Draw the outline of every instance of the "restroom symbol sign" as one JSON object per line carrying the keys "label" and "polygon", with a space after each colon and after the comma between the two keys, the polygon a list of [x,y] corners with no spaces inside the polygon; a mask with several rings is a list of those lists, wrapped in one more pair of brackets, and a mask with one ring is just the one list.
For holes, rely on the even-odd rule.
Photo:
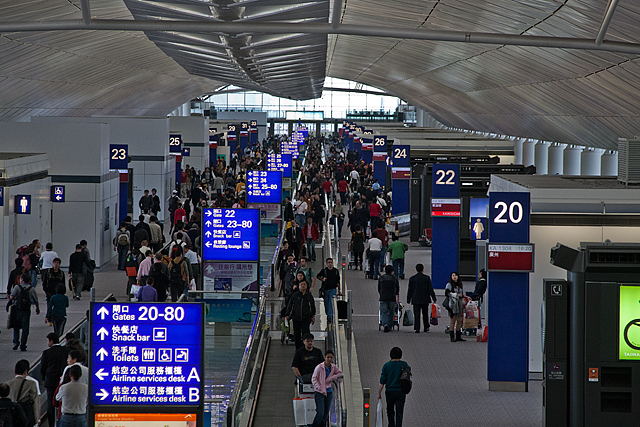
{"label": "restroom symbol sign", "polygon": [[171,362],[172,360],[172,349],[162,348],[160,349],[159,350],[158,357],[158,361],[161,362]]}
{"label": "restroom symbol sign", "polygon": [[145,362],[155,362],[155,349],[153,348],[143,348],[142,353],[142,361]]}

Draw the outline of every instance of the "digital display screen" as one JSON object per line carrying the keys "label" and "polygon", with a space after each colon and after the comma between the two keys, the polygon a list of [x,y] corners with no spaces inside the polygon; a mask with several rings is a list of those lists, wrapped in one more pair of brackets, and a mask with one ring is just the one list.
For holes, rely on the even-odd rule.
{"label": "digital display screen", "polygon": [[193,413],[175,414],[177,413],[132,413],[128,414],[124,413],[99,413],[94,415],[95,426],[98,427],[196,427],[197,414]]}
{"label": "digital display screen", "polygon": [[480,198],[472,197],[469,199],[470,205],[470,218],[487,218],[487,208],[489,204],[489,198]]}
{"label": "digital display screen", "polygon": [[260,261],[259,249],[260,233],[260,211],[256,209],[231,209],[203,208],[203,261]]}
{"label": "digital display screen", "polygon": [[499,244],[487,244],[487,271],[501,272],[530,272],[534,271],[534,245],[529,243],[525,244],[519,243],[503,243]]}
{"label": "digital display screen", "polygon": [[246,199],[247,203],[262,203],[281,204],[282,200],[282,172],[276,171],[247,171],[247,194]]}
{"label": "digital display screen", "polygon": [[619,360],[640,360],[640,286],[624,285],[619,286]]}
{"label": "digital display screen", "polygon": [[289,154],[269,154],[267,158],[267,170],[272,171],[281,171],[283,174],[283,178],[291,178],[292,174],[292,156]]}
{"label": "digital display screen", "polygon": [[145,405],[196,406],[202,402],[202,366],[203,310],[201,303],[103,303],[94,302],[91,306],[91,322],[90,399],[92,405],[141,406]]}
{"label": "digital display screen", "polygon": [[446,199],[442,198],[431,198],[431,217],[461,217],[461,199],[459,198]]}

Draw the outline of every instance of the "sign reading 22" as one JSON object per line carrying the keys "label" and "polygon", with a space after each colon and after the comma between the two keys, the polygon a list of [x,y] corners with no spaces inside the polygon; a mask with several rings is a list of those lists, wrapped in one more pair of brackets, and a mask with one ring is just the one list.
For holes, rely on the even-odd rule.
{"label": "sign reading 22", "polygon": [[[437,170],[435,174],[439,177],[438,178],[435,183],[438,185],[455,185],[454,178],[455,180],[455,171],[453,170]],[[446,179],[445,181],[445,177],[449,177]]]}

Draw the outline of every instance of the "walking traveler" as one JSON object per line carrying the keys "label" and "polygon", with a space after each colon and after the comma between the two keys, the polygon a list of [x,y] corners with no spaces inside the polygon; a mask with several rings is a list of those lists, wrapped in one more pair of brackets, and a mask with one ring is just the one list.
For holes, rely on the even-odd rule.
{"label": "walking traveler", "polygon": [[55,333],[59,336],[63,336],[67,318],[67,309],[69,306],[69,299],[65,294],[66,290],[64,284],[59,284],[56,290],[56,294],[52,296],[48,304],[45,323],[52,323]]}
{"label": "walking traveler", "polygon": [[396,277],[403,279],[405,278],[404,271],[405,253],[408,249],[408,245],[407,245],[399,240],[397,234],[393,233],[392,236],[392,243],[388,246],[387,250],[389,251],[393,266]]}
{"label": "walking traveler", "polygon": [[461,341],[465,341],[461,336],[461,331],[463,320],[463,298],[464,300],[463,286],[462,282],[457,272],[451,273],[450,279],[445,288],[445,300],[443,305],[448,311],[451,320],[450,321],[449,330],[451,342]]}
{"label": "walking traveler", "polygon": [[299,290],[292,294],[288,305],[285,318],[293,320],[294,332],[294,338],[296,349],[303,347],[302,338],[303,335],[310,332],[310,325],[315,323],[315,317],[316,311],[314,298],[308,291],[308,286],[307,282],[303,281],[298,284]]}
{"label": "walking traveler", "polygon": [[40,417],[39,392],[38,383],[27,375],[30,367],[28,360],[22,359],[17,362],[14,369],[15,377],[7,383],[10,389],[9,397],[14,402],[18,403],[22,407],[28,422],[23,426],[28,427],[35,426]]}
{"label": "walking traveler", "polygon": [[323,355],[321,350],[313,346],[314,342],[314,337],[312,333],[307,333],[302,336],[304,346],[296,350],[291,366],[294,374],[298,380],[304,383],[311,383],[311,378],[315,367],[322,363]]}
{"label": "walking traveler", "polygon": [[384,332],[389,332],[389,330],[393,328],[393,321],[396,304],[399,299],[399,283],[397,278],[393,274],[393,266],[385,266],[385,273],[379,279],[378,283],[379,301],[382,324],[384,328]]}
{"label": "walking traveler", "polygon": [[430,327],[429,324],[429,305],[432,301],[436,302],[436,296],[432,286],[431,280],[428,275],[423,274],[424,266],[420,263],[415,266],[417,272],[414,276],[410,277],[409,282],[407,296],[407,304],[413,304],[414,316],[414,332],[419,334],[420,330],[421,312],[424,320],[424,332],[428,332]]}
{"label": "walking traveler", "polygon": [[403,415],[406,398],[406,394],[402,392],[401,383],[401,376],[403,371],[410,366],[404,361],[402,361],[402,350],[398,347],[393,347],[390,352],[390,356],[391,360],[383,365],[380,380],[378,399],[381,400],[383,388],[385,391],[385,395],[387,406],[388,427],[402,427]]}
{"label": "walking traveler", "polygon": [[12,402],[9,397],[10,393],[10,388],[7,384],[3,383],[0,386],[0,425],[9,426],[27,426],[27,419],[23,409],[18,403]]}
{"label": "walking traveler", "polygon": [[324,362],[319,364],[314,370],[312,378],[312,382],[314,387],[314,395],[316,406],[316,415],[313,421],[312,427],[325,427],[329,418],[329,411],[332,399],[332,391],[331,382],[338,381],[343,378],[343,372],[333,363],[334,355],[332,349],[325,352]]}
{"label": "walking traveler", "polygon": [[55,391],[59,384],[60,378],[67,364],[67,360],[69,349],[67,346],[61,346],[59,343],[59,335],[53,332],[47,335],[48,344],[48,348],[43,351],[41,359],[41,373],[47,393],[47,417],[49,422],[49,426],[55,426],[55,409],[52,401],[55,396]]}
{"label": "walking traveler", "polygon": [[79,381],[83,375],[80,366],[71,366],[68,370],[71,382],[61,385],[55,399],[62,402],[62,416],[60,420],[60,427],[86,427],[86,417],[85,417],[88,394],[88,384]]}
{"label": "walking traveler", "polygon": [[369,252],[369,259],[370,263],[369,278],[376,280],[378,279],[380,271],[380,261],[382,250],[382,242],[377,236],[377,232],[372,232],[372,238],[368,240],[367,245]]}
{"label": "walking traveler", "polygon": [[340,277],[338,269],[334,268],[334,262],[332,258],[326,258],[326,267],[317,274],[317,278],[322,282],[320,293],[320,296],[324,298],[325,313],[326,313],[328,322],[331,323],[333,319],[332,297],[338,295],[338,288],[340,284]]}
{"label": "walking traveler", "polygon": [[[26,351],[30,327],[31,305],[35,305],[36,309],[36,314],[39,315],[40,313],[36,290],[31,285],[31,276],[27,273],[23,273],[20,278],[21,283],[14,287],[9,298],[12,305],[14,306],[10,314],[13,316],[12,321],[14,331],[13,336],[13,350],[17,350],[19,346],[21,351]],[[19,335],[22,329],[22,336]]]}

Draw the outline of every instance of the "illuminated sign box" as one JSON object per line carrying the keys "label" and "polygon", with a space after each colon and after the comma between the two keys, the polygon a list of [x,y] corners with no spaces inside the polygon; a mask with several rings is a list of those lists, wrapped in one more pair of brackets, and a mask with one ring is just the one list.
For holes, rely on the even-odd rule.
{"label": "illuminated sign box", "polygon": [[230,209],[204,208],[203,213],[203,261],[260,261],[259,243],[260,239],[260,211],[256,209]]}
{"label": "illuminated sign box", "polygon": [[262,203],[281,204],[282,200],[282,172],[278,171],[247,171],[247,194],[246,199],[247,203]]}
{"label": "illuminated sign box", "polygon": [[192,427],[196,427],[197,417],[197,413],[96,413],[94,416],[95,425],[102,427]]}
{"label": "illuminated sign box", "polygon": [[534,244],[528,243],[489,243],[487,246],[487,271],[500,272],[530,272],[534,271]]}
{"label": "illuminated sign box", "polygon": [[431,217],[461,217],[461,198],[431,198]]}
{"label": "illuminated sign box", "polygon": [[203,305],[196,303],[105,303],[93,302],[91,306],[91,321],[90,376],[89,380],[90,394],[90,403],[94,405],[139,406],[161,405],[170,406],[199,406],[203,400],[202,356],[203,352]]}
{"label": "illuminated sign box", "polygon": [[267,158],[267,171],[281,171],[283,174],[283,178],[291,178],[292,174],[292,156],[289,154],[269,154]]}
{"label": "illuminated sign box", "polygon": [[619,360],[640,360],[640,286],[626,285],[619,286],[619,346],[618,350],[619,356]]}

